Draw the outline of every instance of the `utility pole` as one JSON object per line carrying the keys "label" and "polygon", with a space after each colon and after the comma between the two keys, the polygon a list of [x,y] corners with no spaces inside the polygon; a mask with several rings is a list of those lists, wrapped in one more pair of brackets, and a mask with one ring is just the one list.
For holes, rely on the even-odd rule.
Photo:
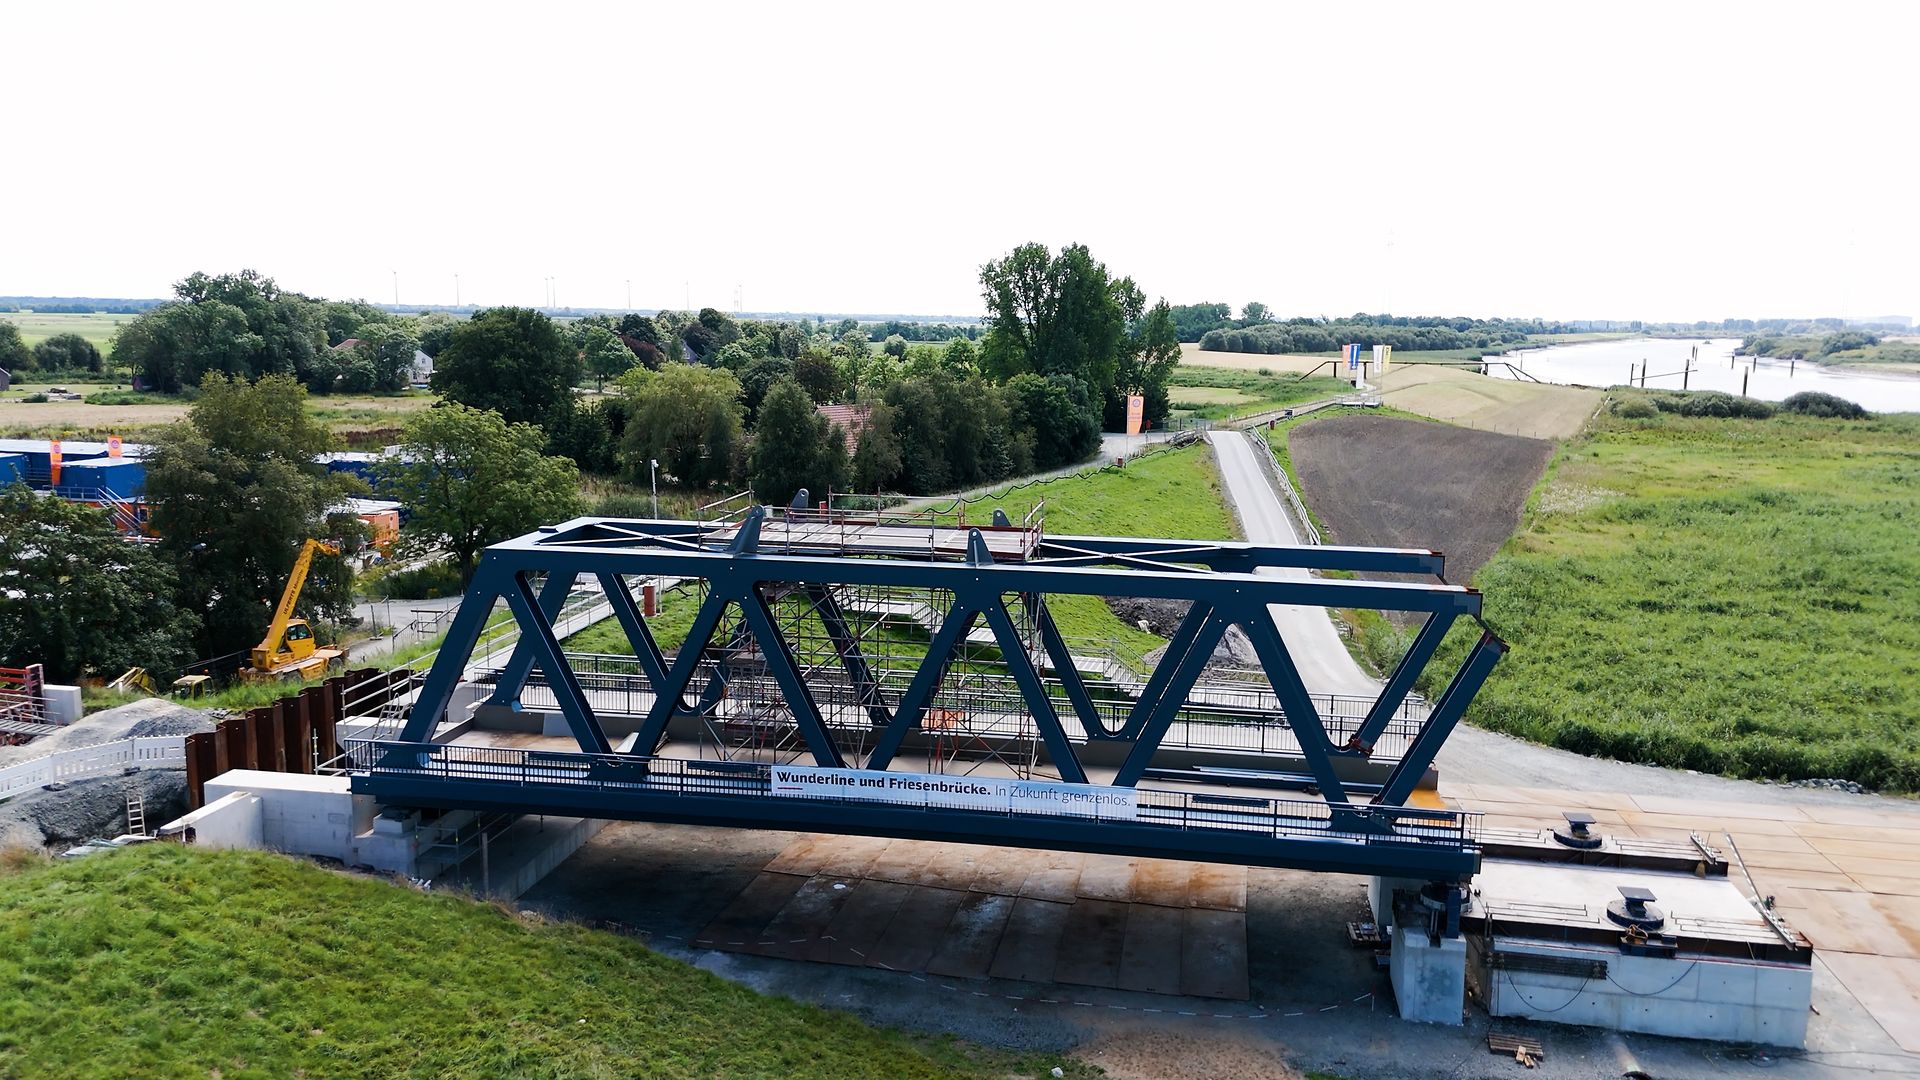
{"label": "utility pole", "polygon": [[655,520],[659,519],[657,487],[657,471],[658,463],[657,459],[650,459],[650,476],[652,491],[652,515]]}

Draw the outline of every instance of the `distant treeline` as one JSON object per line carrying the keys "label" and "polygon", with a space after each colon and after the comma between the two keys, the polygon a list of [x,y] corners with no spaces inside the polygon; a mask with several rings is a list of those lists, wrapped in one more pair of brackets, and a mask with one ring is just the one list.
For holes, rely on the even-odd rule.
{"label": "distant treeline", "polygon": [[0,297],[0,312],[16,313],[27,310],[39,314],[137,314],[170,301],[159,299],[131,300],[123,299],[24,297]]}
{"label": "distant treeline", "polygon": [[1211,329],[1199,337],[1202,350],[1266,354],[1331,352],[1344,344],[1387,345],[1401,351],[1418,351],[1495,348],[1525,343],[1531,335],[1566,333],[1563,324],[1538,320],[1485,320],[1468,318],[1376,316],[1363,314],[1337,320],[1295,319],[1282,322],[1265,321],[1239,327]]}

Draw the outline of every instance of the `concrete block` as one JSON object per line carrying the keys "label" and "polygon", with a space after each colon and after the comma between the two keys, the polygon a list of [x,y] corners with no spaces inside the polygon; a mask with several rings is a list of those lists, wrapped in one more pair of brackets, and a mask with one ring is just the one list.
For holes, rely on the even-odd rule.
{"label": "concrete block", "polygon": [[1463,938],[1444,938],[1436,945],[1431,942],[1423,928],[1396,927],[1393,934],[1390,973],[1399,1013],[1402,1019],[1459,1026],[1463,1019],[1467,946]]}
{"label": "concrete block", "polygon": [[206,782],[206,797],[211,801],[236,791],[251,792],[262,799],[264,846],[272,850],[346,860],[350,858],[352,798],[346,777],[277,773],[248,770],[234,770]]}
{"label": "concrete block", "polygon": [[1407,892],[1416,893],[1425,884],[1425,880],[1417,879],[1374,876],[1368,879],[1368,901],[1373,920],[1377,926],[1384,927],[1392,925],[1397,921],[1394,914],[1394,897],[1397,892]]}
{"label": "concrete block", "polygon": [[45,684],[43,688],[43,699],[47,722],[58,725],[70,725],[79,720],[83,712],[81,687],[75,686]]}
{"label": "concrete block", "polygon": [[1755,1000],[1758,971],[1753,965],[1703,961],[1697,967],[1696,999],[1702,1002],[1721,1004],[1750,1004]]}
{"label": "concrete block", "polygon": [[1804,1013],[1810,1005],[1812,989],[1812,968],[1780,965],[1756,968],[1756,983],[1752,1004],[1764,1008],[1796,1009]]}
{"label": "concrete block", "polygon": [[1609,987],[1615,991],[1631,997],[1657,998],[1665,1004],[1697,999],[1700,969],[1696,961],[1667,958],[1616,954],[1609,959],[1601,955],[1609,963]]}
{"label": "concrete block", "polygon": [[264,819],[261,798],[248,792],[231,792],[161,827],[157,834],[163,837],[182,836],[197,846],[215,849],[259,849],[264,847]]}

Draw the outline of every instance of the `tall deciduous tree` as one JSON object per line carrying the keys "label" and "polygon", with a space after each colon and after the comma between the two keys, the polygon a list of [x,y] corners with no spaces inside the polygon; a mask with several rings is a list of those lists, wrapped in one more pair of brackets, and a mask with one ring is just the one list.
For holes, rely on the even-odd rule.
{"label": "tall deciduous tree", "polygon": [[739,381],[728,371],[682,364],[666,364],[658,373],[635,368],[616,382],[629,407],[625,449],[629,469],[636,478],[645,479],[649,473],[649,461],[657,459],[670,476],[689,486],[704,487],[723,482],[732,475],[734,454],[742,431]]}
{"label": "tall deciduous tree", "polygon": [[[201,615],[201,655],[218,656],[249,648],[262,637],[300,546],[309,538],[333,537],[356,542],[364,530],[350,514],[329,512],[346,496],[365,490],[363,484],[347,474],[329,474],[314,458],[336,445],[330,431],[306,412],[306,390],[290,376],[268,376],[255,383],[209,374],[187,419],[162,432],[146,460],[147,492],[160,550],[179,569],[179,606]],[[325,621],[341,621],[351,612],[351,571],[341,555],[317,558],[300,604],[302,614]]]}
{"label": "tall deciduous tree", "polygon": [[402,530],[402,547],[415,553],[442,549],[454,556],[464,581],[470,579],[482,550],[488,545],[583,513],[578,472],[572,460],[544,454],[545,432],[530,424],[508,424],[497,412],[451,404],[417,413],[406,423],[402,454],[380,465],[381,486],[409,507],[412,514]]}
{"label": "tall deciduous tree", "polygon": [[174,571],[150,547],[128,543],[113,529],[104,512],[60,499],[39,497],[20,483],[0,488],[0,665],[15,667],[39,663],[54,682],[72,682],[89,673],[114,674],[136,665],[167,671],[192,660],[197,617],[176,605]]}
{"label": "tall deciduous tree", "polygon": [[19,372],[31,368],[33,360],[31,351],[25,344],[17,326],[6,319],[0,319],[0,368],[12,372]]}
{"label": "tall deciduous tree", "polygon": [[528,308],[505,307],[483,310],[455,329],[447,345],[436,358],[430,386],[450,400],[475,408],[494,410],[510,423],[559,424],[573,407],[573,388],[582,373],[579,355],[547,315]]}
{"label": "tall deciduous tree", "polygon": [[751,469],[755,496],[762,502],[785,506],[800,489],[807,489],[814,503],[825,499],[829,490],[846,484],[848,465],[844,433],[818,413],[807,391],[794,379],[783,379],[772,385],[760,407],[751,456]]}
{"label": "tall deciduous tree", "polygon": [[1179,363],[1180,354],[1178,328],[1169,306],[1163,298],[1136,325],[1117,372],[1114,396],[1108,402],[1106,416],[1107,427],[1112,430],[1125,430],[1125,396],[1136,394],[1143,396],[1144,420],[1150,428],[1162,427],[1171,408],[1168,387],[1171,371]]}
{"label": "tall deciduous tree", "polygon": [[602,326],[589,324],[581,327],[576,333],[576,341],[585,370],[595,378],[597,388],[604,388],[605,382],[622,374],[640,361],[612,330]]}
{"label": "tall deciduous tree", "polygon": [[328,306],[300,294],[280,289],[272,279],[250,269],[238,273],[214,275],[196,272],[175,285],[176,301],[144,312],[115,336],[114,363],[138,371],[158,389],[169,393],[195,384],[209,371],[250,379],[265,374],[291,374],[307,380],[327,347]]}
{"label": "tall deciduous tree", "polygon": [[1081,245],[1066,245],[1055,257],[1040,244],[1026,244],[982,268],[981,279],[990,327],[982,348],[983,369],[1000,380],[1024,373],[1074,375],[1093,388],[1097,402],[1113,397],[1117,370],[1129,344],[1127,325],[1141,315],[1145,299],[1130,278],[1116,278]]}

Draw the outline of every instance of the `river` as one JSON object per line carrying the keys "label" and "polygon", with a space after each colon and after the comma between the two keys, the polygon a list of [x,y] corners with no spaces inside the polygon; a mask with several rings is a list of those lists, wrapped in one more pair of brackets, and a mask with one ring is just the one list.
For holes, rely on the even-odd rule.
{"label": "river", "polygon": [[[1733,357],[1739,338],[1637,338],[1556,346],[1510,353],[1504,359],[1526,373],[1513,375],[1496,361],[1488,373],[1497,376],[1520,378],[1530,376],[1543,382],[1601,387],[1627,384],[1631,370],[1637,383],[1644,362],[1647,388],[1699,390],[1718,390],[1777,402],[1801,391],[1821,391],[1855,402],[1872,411],[1920,411],[1920,377],[1870,374],[1826,368],[1811,362]],[[1691,352],[1697,348],[1698,356],[1685,376]]]}

